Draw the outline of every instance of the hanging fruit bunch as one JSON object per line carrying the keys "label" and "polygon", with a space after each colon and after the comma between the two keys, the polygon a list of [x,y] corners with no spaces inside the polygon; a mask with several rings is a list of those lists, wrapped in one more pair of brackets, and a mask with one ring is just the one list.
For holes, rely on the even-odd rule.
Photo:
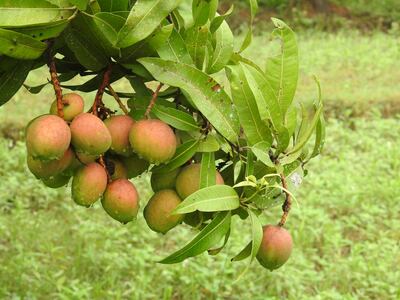
{"label": "hanging fruit bunch", "polygon": [[[0,104],[6,103],[23,84],[29,72],[45,64],[50,72],[50,81],[35,87],[24,85],[31,93],[39,93],[46,84],[53,84],[56,98],[49,106],[49,113],[36,117],[26,127],[27,164],[30,171],[49,188],[70,187],[72,200],[78,205],[90,207],[99,199],[105,212],[114,219],[125,224],[138,218],[139,207],[143,205],[143,216],[151,230],[164,234],[181,224],[195,228],[200,232],[185,246],[159,262],[168,264],[179,262],[207,251],[212,255],[219,253],[230,238],[231,221],[251,223],[248,242],[233,261],[256,258],[269,271],[278,268],[288,260],[292,249],[292,237],[284,227],[291,207],[293,197],[289,189],[293,180],[297,183],[306,173],[305,165],[321,152],[324,140],[324,125],[321,96],[311,105],[294,101],[298,75],[298,53],[295,33],[282,20],[272,19],[275,26],[272,37],[280,42],[280,52],[263,62],[247,59],[242,52],[251,44],[253,19],[257,9],[257,1],[250,1],[251,16],[248,32],[238,48],[234,49],[234,37],[226,19],[232,11],[219,12],[217,0],[169,1],[108,1],[100,0],[34,1],[22,0],[16,4],[11,1],[0,2],[0,66],[0,88]],[[145,200],[130,179],[150,173],[153,197]],[[275,224],[261,225],[260,216],[275,205],[282,205],[282,212]],[[120,106],[120,114],[108,108],[103,101],[104,92],[111,95]],[[116,92],[112,86],[117,80],[129,82],[133,90]],[[81,78],[81,85],[72,85],[67,82],[76,76]],[[85,93],[98,90],[92,102]]]}

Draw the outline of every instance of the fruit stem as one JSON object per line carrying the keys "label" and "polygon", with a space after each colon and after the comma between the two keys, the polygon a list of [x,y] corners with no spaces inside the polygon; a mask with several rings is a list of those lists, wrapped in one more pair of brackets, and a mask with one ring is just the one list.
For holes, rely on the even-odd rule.
{"label": "fruit stem", "polygon": [[104,156],[102,155],[101,154],[98,160],[99,164],[103,167],[106,172],[107,176],[107,180],[109,184],[112,181],[106,165],[104,160]]}
{"label": "fruit stem", "polygon": [[129,112],[125,105],[123,104],[118,95],[114,90],[110,84],[108,84],[107,87],[109,91],[112,95],[116,101],[123,112],[124,112],[126,116],[127,114],[128,116]]}
{"label": "fruit stem", "polygon": [[278,226],[283,227],[287,219],[290,209],[291,209],[292,201],[290,193],[287,192],[287,185],[286,178],[282,172],[280,175],[283,190],[286,196],[285,200],[282,206],[283,213],[280,221],[278,224]]}
{"label": "fruit stem", "polygon": [[57,113],[60,118],[64,118],[63,106],[63,100],[62,91],[58,77],[55,62],[54,57],[52,53],[52,49],[53,41],[48,41],[48,51],[47,49],[48,58],[47,65],[48,65],[52,83],[55,92],[57,103]]}
{"label": "fruit stem", "polygon": [[150,117],[150,113],[156,102],[159,92],[163,85],[164,84],[160,83],[159,84],[156,89],[146,110],[144,115],[146,119],[149,119]]}
{"label": "fruit stem", "polygon": [[106,86],[109,85],[111,70],[112,68],[111,63],[104,72],[103,75],[103,79],[98,89],[92,106],[91,111],[95,116],[98,116],[99,110],[99,108],[104,107],[104,105],[102,101],[102,99]]}

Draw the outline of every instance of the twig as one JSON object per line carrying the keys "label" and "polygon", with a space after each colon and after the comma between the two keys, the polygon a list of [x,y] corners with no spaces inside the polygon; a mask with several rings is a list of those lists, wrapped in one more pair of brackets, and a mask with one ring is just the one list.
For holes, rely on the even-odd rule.
{"label": "twig", "polygon": [[287,219],[290,209],[291,209],[292,201],[290,193],[287,192],[287,185],[286,178],[283,173],[280,175],[282,186],[285,189],[283,190],[286,196],[285,200],[282,206],[283,213],[280,221],[278,224],[278,226],[283,227]]}
{"label": "twig", "polygon": [[107,180],[109,184],[112,180],[110,175],[108,171],[108,169],[104,160],[104,156],[102,155],[101,154],[98,160],[99,164],[103,167],[106,172],[107,176]]}
{"label": "twig", "polygon": [[112,95],[116,101],[123,112],[124,112],[126,116],[127,114],[128,116],[129,112],[125,105],[123,104],[118,95],[114,90],[110,84],[108,84],[107,87],[109,91]]}
{"label": "twig", "polygon": [[63,100],[62,91],[58,77],[55,63],[54,58],[52,54],[52,47],[53,43],[52,41],[48,41],[48,51],[47,49],[48,59],[47,64],[49,68],[51,79],[52,84],[55,92],[57,104],[57,113],[59,117],[64,118],[63,105]]}
{"label": "twig", "polygon": [[153,95],[149,104],[146,110],[144,115],[146,119],[149,119],[150,115],[150,113],[155,104],[156,100],[157,100],[158,94],[160,90],[163,85],[164,84],[160,83],[153,94]]}
{"label": "twig", "polygon": [[103,77],[103,79],[98,89],[96,94],[95,99],[92,106],[91,111],[94,115],[98,116],[99,110],[99,108],[105,107],[102,101],[103,94],[106,87],[109,83],[112,66],[111,67],[111,63],[104,72]]}

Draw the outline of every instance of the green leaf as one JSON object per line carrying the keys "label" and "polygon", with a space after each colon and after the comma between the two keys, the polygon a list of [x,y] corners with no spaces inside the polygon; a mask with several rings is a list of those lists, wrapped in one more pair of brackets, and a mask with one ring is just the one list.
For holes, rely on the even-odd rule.
{"label": "green leaf", "polygon": [[227,75],[230,82],[232,98],[238,113],[239,119],[250,145],[256,144],[260,142],[265,142],[268,149],[272,143],[272,136],[268,127],[262,121],[258,109],[257,103],[249,86],[241,65],[227,67]]}
{"label": "green leaf", "polygon": [[221,251],[226,245],[228,241],[230,236],[231,230],[229,229],[227,233],[225,235],[224,241],[222,245],[223,246],[217,247],[219,248],[210,249],[208,250],[208,254],[213,256],[219,254]]}
{"label": "green leaf", "polygon": [[238,195],[235,190],[231,187],[226,185],[214,185],[201,189],[192,194],[186,198],[176,208],[173,213],[178,214],[189,213],[197,210],[205,212],[224,211],[232,210],[238,208],[240,204]]}
{"label": "green leaf", "polygon": [[250,260],[249,266],[250,265],[252,261],[253,261],[257,254],[261,244],[263,236],[263,228],[261,223],[257,215],[250,209],[248,211],[250,217],[252,230],[252,242]]}
{"label": "green leaf", "polygon": [[172,254],[164,259],[160,261],[160,263],[167,264],[177,263],[181,262],[190,257],[194,257],[211,248],[217,244],[223,238],[230,228],[231,216],[231,212],[219,212],[216,216],[194,239],[181,249]]}
{"label": "green leaf", "polygon": [[313,118],[307,128],[302,135],[297,138],[297,142],[295,146],[291,149],[289,150],[287,154],[291,154],[301,150],[306,143],[307,143],[319,121],[323,106],[321,105],[323,104],[319,104],[313,117]]}
{"label": "green leaf", "polygon": [[216,130],[220,132],[224,137],[232,142],[236,142],[238,137],[239,129],[239,123],[237,119],[237,115],[232,106],[230,98],[214,79],[203,72],[191,66],[176,62],[167,61],[157,58],[141,58],[138,61],[145,66],[152,75],[159,81],[169,85],[178,87],[185,91],[190,97],[192,101],[205,117],[209,120]]}
{"label": "green leaf", "polygon": [[245,172],[245,176],[247,177],[254,174],[254,156],[252,151],[247,151],[247,160]]}
{"label": "green leaf", "polygon": [[8,1],[0,0],[0,27],[30,26],[39,24],[50,23],[67,19],[73,15],[75,11],[75,8],[60,8],[53,5],[48,2],[40,0],[36,1]]}
{"label": "green leaf", "polygon": [[215,152],[219,150],[220,149],[220,145],[217,139],[216,139],[214,135],[210,135],[209,133],[205,139],[201,139],[198,146],[197,152]]}
{"label": "green leaf", "polygon": [[124,26],[119,33],[118,36],[117,46],[122,48],[130,46],[148,37],[159,25],[163,19],[167,17],[168,14],[178,6],[180,0],[171,0],[167,1],[159,0],[138,0],[132,8]]}
{"label": "green leaf", "polygon": [[279,38],[281,43],[281,53],[276,56],[267,59],[266,70],[266,77],[276,95],[281,108],[282,115],[285,116],[287,111],[293,100],[297,86],[299,66],[298,59],[298,51],[297,42],[295,34],[285,23],[278,19],[272,17],[272,20],[276,28],[273,32],[273,36]]}
{"label": "green leaf", "polygon": [[258,5],[257,0],[249,0],[250,6],[250,22],[248,31],[240,48],[240,52],[244,51],[247,47],[251,44],[253,35],[253,26],[254,18],[258,10]]}
{"label": "green leaf", "polygon": [[195,26],[202,26],[206,24],[209,18],[210,10],[210,3],[209,1],[199,0],[194,0],[192,3],[192,12]]}
{"label": "green leaf", "polygon": [[249,242],[238,254],[231,259],[231,261],[240,261],[245,259],[251,255],[252,247],[252,242]]}
{"label": "green leaf", "polygon": [[82,65],[89,70],[98,71],[104,68],[109,62],[108,58],[101,49],[92,44],[87,42],[87,37],[80,31],[69,26],[64,32],[64,37],[66,42],[68,46],[73,52],[75,56]]}
{"label": "green leaf", "polygon": [[206,57],[206,53],[207,43],[209,32],[208,26],[204,26],[198,27],[197,26],[190,28],[186,31],[186,39],[185,37],[186,46],[194,62],[198,69],[202,70],[203,68],[204,61]]}
{"label": "green leaf", "polygon": [[206,152],[202,154],[201,166],[200,171],[200,189],[210,186],[215,185],[216,183],[215,159],[215,157],[214,152]]}
{"label": "green leaf", "polygon": [[223,21],[221,26],[217,29],[214,35],[215,43],[214,51],[212,54],[207,71],[209,73],[215,73],[219,71],[225,67],[231,58],[233,54],[233,36],[232,32],[227,23]]}
{"label": "green leaf", "polygon": [[198,140],[189,140],[182,144],[177,147],[176,152],[174,156],[167,164],[158,166],[152,169],[155,172],[168,172],[174,170],[179,167],[186,163],[189,159],[191,159],[196,152],[198,144]]}
{"label": "green leaf", "polygon": [[174,108],[166,107],[159,105],[155,105],[152,111],[158,118],[168,124],[177,129],[185,131],[199,131],[200,128],[194,119],[190,114]]}
{"label": "green leaf", "polygon": [[231,15],[234,9],[234,5],[229,6],[231,7],[224,13],[225,14],[219,15],[212,20],[210,26],[210,32],[214,33],[221,25],[225,20],[225,19]]}
{"label": "green leaf", "polygon": [[58,37],[66,27],[69,24],[70,20],[61,20],[63,21],[58,21],[50,23],[36,25],[20,27],[10,27],[7,29],[11,30],[24,34],[28,35],[37,40],[43,41],[44,40],[52,38]]}
{"label": "green leaf", "polygon": [[0,28],[0,53],[16,59],[35,59],[41,56],[44,51],[46,50],[47,46],[46,44],[36,40],[30,36],[20,33]]}
{"label": "green leaf", "polygon": [[271,145],[265,142],[259,142],[251,147],[251,148],[253,152],[259,160],[267,166],[272,168],[276,168],[275,164],[272,162],[268,152],[270,146]]}
{"label": "green leaf", "polygon": [[174,61],[183,63],[188,64],[193,64],[193,61],[189,53],[184,40],[180,34],[176,29],[173,29],[168,39],[162,44],[158,45],[155,49],[159,55],[162,59]]}
{"label": "green leaf", "polygon": [[2,72],[0,74],[0,106],[6,103],[19,89],[22,85],[34,64],[34,61],[16,61],[14,66],[11,70]]}

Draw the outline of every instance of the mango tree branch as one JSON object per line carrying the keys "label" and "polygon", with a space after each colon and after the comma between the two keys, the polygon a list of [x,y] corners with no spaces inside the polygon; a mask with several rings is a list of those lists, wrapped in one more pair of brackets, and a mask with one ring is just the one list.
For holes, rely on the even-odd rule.
{"label": "mango tree branch", "polygon": [[[112,68],[111,63],[104,72],[103,75],[103,79],[98,89],[92,106],[91,111],[94,115],[99,116],[100,109],[104,107],[104,105],[102,101],[102,99],[106,86],[109,84],[111,71]],[[101,116],[99,117],[104,117],[102,116]]]}
{"label": "mango tree branch", "polygon": [[55,92],[57,104],[57,112],[58,116],[62,118],[64,117],[63,106],[63,100],[62,91],[58,77],[55,63],[53,54],[52,53],[52,46],[53,42],[52,41],[48,41],[48,45],[47,56],[48,54],[47,64],[49,68],[51,80]]}
{"label": "mango tree branch", "polygon": [[286,178],[283,173],[280,175],[283,190],[286,196],[285,200],[282,206],[283,213],[280,221],[277,225],[283,227],[287,219],[290,209],[291,209],[292,201],[290,193],[287,192],[287,185]]}
{"label": "mango tree branch", "polygon": [[157,87],[155,91],[147,108],[144,115],[146,119],[149,119],[150,117],[150,113],[156,102],[159,92],[163,85],[161,82]]}
{"label": "mango tree branch", "polygon": [[125,105],[123,104],[118,95],[114,90],[110,84],[107,87],[109,91],[116,101],[123,112],[124,112],[126,116],[127,114],[128,116],[129,112]]}

